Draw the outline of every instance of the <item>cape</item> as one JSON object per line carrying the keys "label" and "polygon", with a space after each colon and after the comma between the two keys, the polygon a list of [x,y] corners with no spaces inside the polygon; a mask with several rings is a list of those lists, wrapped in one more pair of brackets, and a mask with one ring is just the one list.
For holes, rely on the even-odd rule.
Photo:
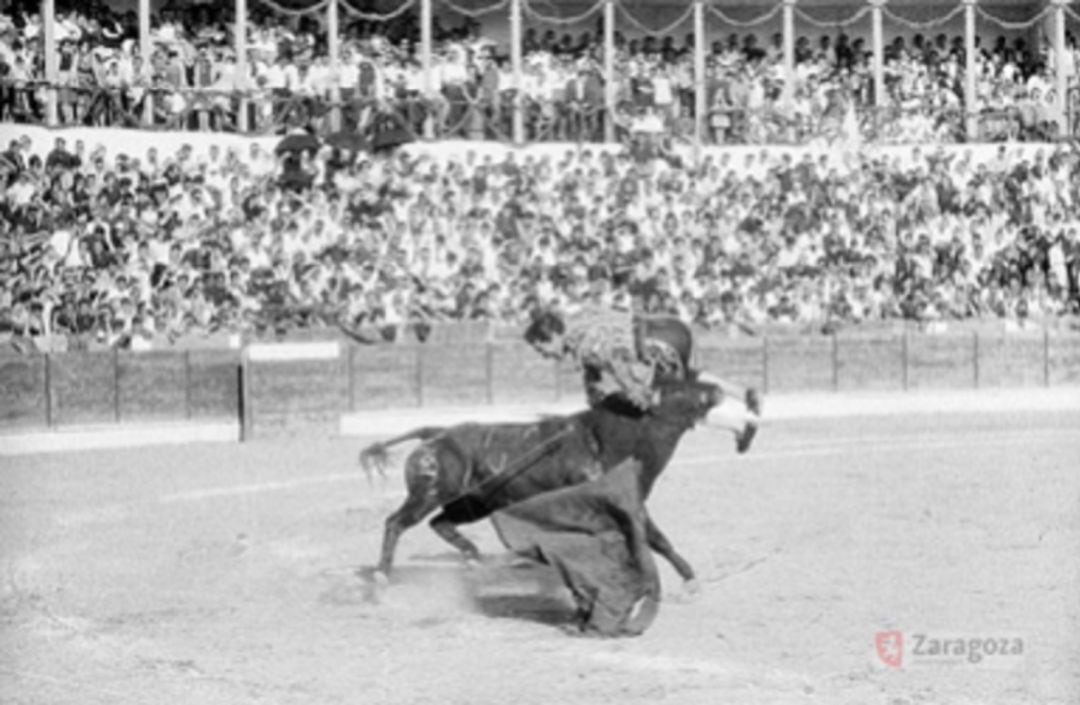
{"label": "cape", "polygon": [[492,521],[501,539],[511,550],[557,569],[565,585],[575,597],[582,614],[581,628],[584,632],[600,636],[632,636],[641,634],[652,624],[659,610],[660,582],[656,563],[646,541],[646,515],[639,482],[640,461],[628,459],[598,479],[536,496],[495,513]]}

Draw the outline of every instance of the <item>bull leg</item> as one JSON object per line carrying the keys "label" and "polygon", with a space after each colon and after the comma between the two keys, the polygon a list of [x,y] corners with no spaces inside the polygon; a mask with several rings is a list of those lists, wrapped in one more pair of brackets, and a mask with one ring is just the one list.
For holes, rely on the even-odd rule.
{"label": "bull leg", "polygon": [[404,531],[414,526],[438,507],[438,499],[434,492],[426,492],[422,494],[410,493],[404,504],[386,519],[381,555],[374,577],[377,582],[384,583],[388,582],[389,575],[392,568],[394,554],[398,540]]}
{"label": "bull leg", "polygon": [[457,526],[444,511],[432,519],[429,525],[438,535],[462,553],[467,562],[478,562],[480,558],[480,553],[476,545],[457,530]]}
{"label": "bull leg", "polygon": [[647,543],[652,550],[665,558],[673,567],[686,584],[688,590],[695,593],[698,588],[695,574],[688,561],[676,551],[670,541],[657,526],[651,517],[647,517],[645,526]]}

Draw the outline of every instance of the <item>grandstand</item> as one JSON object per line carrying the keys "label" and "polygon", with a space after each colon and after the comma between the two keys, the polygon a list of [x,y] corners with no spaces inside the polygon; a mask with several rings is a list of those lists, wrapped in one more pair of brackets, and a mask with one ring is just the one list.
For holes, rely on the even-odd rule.
{"label": "grandstand", "polygon": [[[816,131],[843,132],[848,111],[861,139],[921,142],[929,131],[938,139],[975,141],[1022,136],[1047,138],[1075,134],[1075,43],[1071,29],[1079,16],[1066,0],[1047,2],[896,2],[787,1],[761,4],[712,0],[688,3],[628,3],[615,0],[584,4],[507,0],[492,3],[422,0],[358,7],[347,0],[330,0],[302,5],[265,0],[249,9],[245,0],[213,17],[201,5],[152,7],[147,0],[111,13],[115,42],[89,26],[88,16],[56,10],[51,1],[15,14],[4,43],[23,51],[5,51],[7,89],[3,107],[9,117],[52,125],[84,122],[256,132],[281,131],[291,124],[316,122],[325,132],[358,128],[367,135],[393,127],[404,139],[464,137],[522,143],[543,140],[615,141],[636,129],[663,129],[698,147],[715,142],[800,143]],[[804,85],[812,76],[822,89],[818,107]],[[236,17],[246,18],[246,31],[236,31]]]}
{"label": "grandstand", "polygon": [[[645,0],[237,0],[229,8],[210,2],[14,0],[0,16],[0,493],[4,507],[1,598],[4,694],[13,702],[272,702],[479,703],[828,702],[1080,702],[1075,599],[1080,385],[1080,147],[1076,105],[1077,13],[1069,2]],[[522,334],[537,312],[569,313],[584,305],[678,318],[693,325],[695,368],[764,395],[764,422],[752,453],[739,455],[705,429],[679,451],[649,507],[693,557],[701,578],[679,596],[665,575],[664,620],[639,642],[568,640],[551,615],[551,575],[530,586],[518,559],[463,576],[436,535],[412,534],[390,590],[365,577],[386,516],[398,506],[401,475],[361,471],[359,443],[460,423],[559,422],[584,402],[580,367],[539,354]],[[976,663],[911,658],[924,634],[962,637]],[[564,444],[524,440],[497,461],[511,481]],[[884,648],[909,632],[906,671]],[[1006,635],[1024,642],[1023,655],[989,651]],[[479,547],[492,556],[503,549],[492,534]]]}
{"label": "grandstand", "polygon": [[[20,8],[3,27],[3,116],[10,139],[0,161],[5,178],[0,333],[20,350],[152,349],[210,335],[226,340],[344,327],[366,341],[412,339],[445,322],[477,320],[515,326],[535,306],[595,302],[678,315],[703,327],[751,337],[777,329],[818,332],[905,322],[927,329],[986,319],[1014,329],[1069,326],[1080,305],[1080,223],[1076,222],[1078,154],[1061,130],[1077,49],[1068,25],[1076,16],[1069,4],[735,4],[635,5],[613,2],[578,8],[520,0],[484,7],[445,2],[357,8],[342,0],[307,6],[235,6],[247,29],[235,33],[232,13],[211,16],[203,5],[101,10],[96,20],[74,8]],[[962,144],[990,138],[1027,144]]]}

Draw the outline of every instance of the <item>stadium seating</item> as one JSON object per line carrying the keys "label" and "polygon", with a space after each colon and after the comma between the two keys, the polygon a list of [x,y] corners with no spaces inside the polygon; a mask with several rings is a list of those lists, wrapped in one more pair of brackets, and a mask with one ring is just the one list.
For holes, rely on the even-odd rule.
{"label": "stadium seating", "polygon": [[[140,66],[133,15],[61,13],[58,118],[63,126],[128,126],[165,135],[244,130],[279,138],[216,145],[197,155],[189,147],[136,150],[32,132],[44,109],[40,31],[34,14],[18,13],[0,31],[1,116],[13,138],[0,155],[0,171],[7,187],[0,199],[0,334],[8,338],[62,338],[67,349],[98,346],[155,348],[193,331],[228,335],[342,326],[362,338],[390,341],[450,319],[516,322],[537,305],[571,306],[586,300],[674,313],[702,325],[748,335],[774,325],[817,330],[898,319],[934,322],[987,316],[1022,324],[1076,313],[1080,307],[1080,152],[1064,141],[1018,152],[1015,147],[922,147],[884,153],[875,143],[946,143],[965,137],[958,44],[945,36],[892,41],[885,58],[890,98],[877,108],[867,90],[865,43],[843,39],[796,43],[799,82],[788,102],[776,82],[778,43],[733,36],[711,46],[708,142],[725,147],[695,154],[685,149],[695,104],[686,43],[619,38],[618,115],[607,115],[596,41],[526,31],[523,43],[528,67],[522,118],[529,143],[574,142],[575,148],[525,156],[469,150],[454,161],[430,156],[422,149],[390,149],[424,137],[505,141],[515,120],[506,88],[506,59],[470,25],[438,33],[436,97],[426,96],[413,47],[415,18],[347,25],[338,75],[329,70],[323,34],[316,25],[256,13],[250,26],[251,75],[239,75],[227,26],[199,8],[189,13],[167,10],[155,18],[152,61]],[[1046,60],[1005,41],[980,50],[978,86],[987,137],[1046,140],[1057,130]],[[624,147],[588,145],[613,130]],[[773,145],[760,151],[730,147],[743,142]]]}

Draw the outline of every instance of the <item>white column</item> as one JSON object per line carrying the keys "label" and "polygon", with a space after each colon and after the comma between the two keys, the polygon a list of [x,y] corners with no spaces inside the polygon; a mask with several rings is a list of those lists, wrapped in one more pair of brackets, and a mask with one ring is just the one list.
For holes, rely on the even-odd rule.
{"label": "white column", "polygon": [[615,78],[615,5],[614,0],[606,0],[604,7],[604,84],[605,92],[604,97],[605,103],[604,140],[609,143],[616,142],[615,122],[614,124],[617,104],[617,88]]}
{"label": "white column", "polygon": [[[247,58],[246,13],[247,0],[235,0],[234,45],[236,57],[236,70],[240,89],[245,91],[250,87],[248,62]],[[248,111],[249,101],[245,97],[239,101],[238,108],[237,130],[242,133],[249,131],[248,118]]]}
{"label": "white column", "polygon": [[329,65],[332,78],[329,99],[333,105],[330,115],[330,130],[336,132],[341,128],[341,110],[338,104],[340,100],[340,86],[338,78],[340,73],[340,45],[339,12],[337,0],[329,0],[327,7],[327,49],[329,56]]}
{"label": "white column", "polygon": [[523,68],[522,43],[521,0],[511,0],[510,9],[510,30],[511,52],[512,84],[514,91],[512,139],[515,144],[523,144],[525,140],[524,121],[525,102],[522,93],[523,82],[522,77]]}
{"label": "white column", "polygon": [[[425,101],[433,100],[434,84],[432,72],[433,22],[433,15],[432,0],[421,0],[420,11],[422,85]],[[429,139],[434,139],[434,120],[427,116],[424,121],[424,138]]]}
{"label": "white column", "polygon": [[789,105],[794,98],[795,82],[795,28],[794,11],[796,0],[783,0],[782,18],[784,82],[782,97],[784,103]]}
{"label": "white column", "polygon": [[[139,54],[144,70],[148,70],[152,57],[152,50],[150,32],[150,0],[139,0],[138,7],[139,42]],[[144,100],[142,120],[145,125],[151,125],[153,118],[153,93],[148,91]]]}
{"label": "white column", "polygon": [[1051,0],[1054,9],[1053,46],[1055,61],[1056,106],[1058,114],[1060,135],[1065,135],[1069,123],[1067,114],[1068,98],[1068,85],[1069,77],[1065,72],[1066,57],[1066,5],[1070,0]]}
{"label": "white column", "polygon": [[694,5],[694,74],[695,96],[695,152],[700,162],[705,136],[706,115],[708,108],[708,83],[706,73],[706,46],[708,42],[705,23],[705,0],[695,0]]}
{"label": "white column", "polygon": [[975,10],[977,0],[963,0],[965,9],[965,53],[966,57],[964,90],[966,122],[966,141],[974,141],[978,136],[978,127],[976,97],[976,48],[975,44],[976,32],[976,17]]}
{"label": "white column", "polygon": [[886,0],[870,0],[872,24],[872,66],[874,97],[874,107],[879,108],[884,107],[886,103],[885,99],[884,62],[884,46],[882,10]]}
{"label": "white column", "polygon": [[46,111],[46,124],[51,127],[58,124],[58,95],[56,87],[59,65],[55,29],[55,7],[54,0],[42,0],[41,17],[43,34],[45,66],[45,79],[48,83]]}

